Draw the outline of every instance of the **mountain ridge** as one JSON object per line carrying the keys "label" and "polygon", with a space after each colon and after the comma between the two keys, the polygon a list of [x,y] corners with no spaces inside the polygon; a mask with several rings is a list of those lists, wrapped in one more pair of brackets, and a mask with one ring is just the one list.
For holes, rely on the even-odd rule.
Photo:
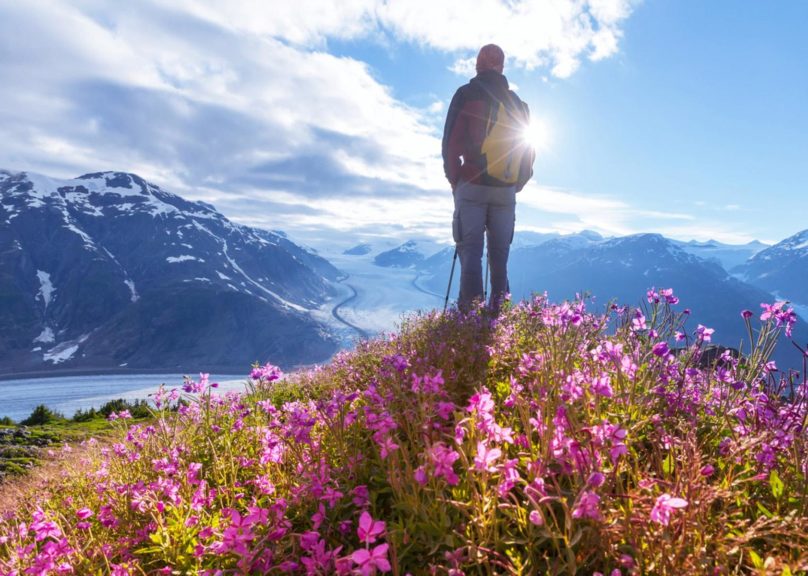
{"label": "mountain ridge", "polygon": [[0,317],[5,330],[0,340],[0,371],[41,371],[53,366],[101,368],[110,366],[171,369],[191,364],[240,366],[269,358],[291,365],[327,359],[337,347],[327,328],[309,316],[333,295],[332,281],[340,274],[330,263],[275,233],[232,223],[208,204],[186,200],[132,174],[117,172],[92,172],[72,180],[59,180],[32,173],[3,171],[0,175],[0,288],[4,305]]}

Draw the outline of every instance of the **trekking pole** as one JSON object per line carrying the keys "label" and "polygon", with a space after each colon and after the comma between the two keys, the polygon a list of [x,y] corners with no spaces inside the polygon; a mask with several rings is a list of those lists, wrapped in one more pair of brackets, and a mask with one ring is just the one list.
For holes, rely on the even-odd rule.
{"label": "trekking pole", "polygon": [[456,244],[453,257],[450,275],[444,305],[444,314],[447,308],[452,282],[455,265],[458,254],[457,246]]}
{"label": "trekking pole", "polygon": [[483,302],[487,302],[487,298],[489,279],[489,271],[490,253],[488,250],[488,246],[486,245],[485,273],[484,288]]}

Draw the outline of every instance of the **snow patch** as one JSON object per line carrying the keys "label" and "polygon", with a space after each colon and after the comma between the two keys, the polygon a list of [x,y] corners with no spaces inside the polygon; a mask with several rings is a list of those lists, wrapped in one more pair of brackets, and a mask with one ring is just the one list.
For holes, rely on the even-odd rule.
{"label": "snow patch", "polygon": [[[273,298],[284,306],[302,312],[309,312],[309,310],[283,298],[281,296],[265,287],[248,275],[230,256],[228,252],[228,244],[226,240],[218,236],[199,223],[194,220],[193,224],[199,231],[204,232],[222,244],[222,253],[232,268],[242,276],[250,283]],[[231,228],[236,229],[233,225],[226,222],[224,223]],[[217,272],[221,277],[221,273]]]}
{"label": "snow patch", "polygon": [[38,297],[41,297],[45,305],[46,310],[50,303],[55,290],[50,278],[50,274],[41,270],[37,270],[37,276],[40,282],[40,289],[38,293]]}
{"label": "snow patch", "polygon": [[43,360],[54,364],[58,364],[69,360],[75,355],[78,350],[80,345],[89,338],[90,334],[86,334],[75,340],[65,342],[52,348],[43,354]]}
{"label": "snow patch", "polygon": [[74,343],[64,343],[53,348],[44,354],[43,357],[44,361],[53,363],[54,364],[58,364],[66,361],[72,358],[78,350],[80,344]]}
{"label": "snow patch", "polygon": [[115,208],[120,211],[125,212],[129,212],[134,211],[134,209],[140,206],[140,204],[126,203],[120,203],[122,204],[117,204],[113,206]]}
{"label": "snow patch", "polygon": [[232,279],[228,276],[219,271],[217,271],[217,273],[220,279],[223,280],[230,280]]}
{"label": "snow patch", "polygon": [[135,283],[131,280],[128,279],[124,281],[130,291],[131,295],[130,299],[133,303],[139,301],[139,296],[136,290]]}
{"label": "snow patch", "polygon": [[77,207],[83,214],[96,217],[103,217],[104,213],[96,206],[90,202],[89,195],[83,191],[79,191],[74,188],[71,188],[64,192],[64,197],[67,202],[73,206]]}
{"label": "snow patch", "polygon": [[95,244],[91,238],[86,233],[70,222],[66,220],[64,227],[70,230],[81,237],[85,244],[85,247],[91,249],[95,247]]}
{"label": "snow patch", "polygon": [[33,341],[35,343],[39,342],[40,343],[51,343],[55,342],[55,336],[52,329],[50,327],[46,326],[42,331],[40,335],[36,337]]}
{"label": "snow patch", "polygon": [[25,192],[31,201],[31,206],[36,207],[44,205],[44,200],[48,199],[55,200],[60,204],[64,205],[64,200],[58,192],[58,188],[73,185],[73,181],[53,179],[39,174],[27,172],[25,174],[28,181],[33,185],[33,189]]}
{"label": "snow patch", "polygon": [[175,257],[174,256],[166,258],[167,262],[172,263],[177,263],[187,261],[194,261],[205,262],[205,259],[195,257],[190,255],[183,255]]}

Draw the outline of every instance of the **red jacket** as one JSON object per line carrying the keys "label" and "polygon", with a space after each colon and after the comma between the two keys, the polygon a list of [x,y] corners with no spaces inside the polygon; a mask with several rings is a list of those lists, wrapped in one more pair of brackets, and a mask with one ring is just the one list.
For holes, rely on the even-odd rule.
{"label": "red jacket", "polygon": [[[449,108],[444,129],[442,149],[445,174],[453,189],[460,181],[495,186],[509,186],[487,176],[485,168],[485,161],[481,154],[481,149],[488,127],[491,107],[510,100],[516,105],[522,107],[529,119],[529,109],[509,87],[506,76],[492,70],[480,73],[467,84],[459,88],[453,98]],[[532,175],[532,166],[535,155],[532,150],[523,157],[516,189],[521,190]]]}

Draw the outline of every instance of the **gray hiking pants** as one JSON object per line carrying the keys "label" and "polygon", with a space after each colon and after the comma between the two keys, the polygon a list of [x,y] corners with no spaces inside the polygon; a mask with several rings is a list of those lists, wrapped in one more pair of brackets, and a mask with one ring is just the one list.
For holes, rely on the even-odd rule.
{"label": "gray hiking pants", "polygon": [[461,267],[458,307],[464,311],[469,310],[475,300],[482,300],[483,296],[482,259],[483,255],[484,235],[487,235],[488,252],[491,283],[490,306],[496,310],[509,290],[507,274],[507,262],[511,243],[513,238],[515,221],[515,187],[496,187],[460,182],[454,191],[454,201],[453,234],[456,244]]}

